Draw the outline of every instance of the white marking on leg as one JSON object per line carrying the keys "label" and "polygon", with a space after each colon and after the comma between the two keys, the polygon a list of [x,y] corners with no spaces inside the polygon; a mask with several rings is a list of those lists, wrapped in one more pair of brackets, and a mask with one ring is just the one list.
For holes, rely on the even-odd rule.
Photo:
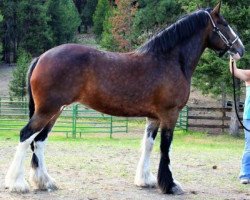
{"label": "white marking on leg", "polygon": [[5,178],[5,187],[9,188],[10,191],[15,192],[22,192],[24,193],[29,191],[29,186],[24,177],[24,162],[26,154],[26,152],[29,147],[29,146],[34,139],[38,134],[40,132],[38,132],[34,134],[29,138],[23,142],[20,142],[18,146],[13,160],[9,168]]}
{"label": "white marking on leg", "polygon": [[45,141],[40,141],[34,142],[34,152],[38,159],[38,167],[34,168],[32,167],[30,171],[30,182],[37,188],[35,189],[46,190],[53,190],[57,189],[57,187],[53,178],[51,178],[47,171],[44,156],[45,147],[46,143],[46,139]]}
{"label": "white marking on leg", "polygon": [[[143,187],[155,187],[157,183],[157,181],[155,177],[153,175],[150,170],[150,155],[152,151],[154,143],[154,140],[151,135],[148,131],[147,127],[146,127],[143,140],[142,143],[142,149],[141,147],[142,152],[140,160],[138,164],[136,172],[135,181],[134,180],[135,185]],[[149,126],[149,124],[146,125]]]}

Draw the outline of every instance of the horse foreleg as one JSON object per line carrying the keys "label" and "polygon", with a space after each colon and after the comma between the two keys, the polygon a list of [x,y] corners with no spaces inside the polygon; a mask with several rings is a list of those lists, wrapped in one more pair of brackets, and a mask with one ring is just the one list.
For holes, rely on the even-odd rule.
{"label": "horse foreleg", "polygon": [[144,137],[142,143],[142,152],[140,160],[138,164],[134,183],[138,186],[145,187],[155,187],[157,183],[155,176],[151,173],[150,168],[150,155],[152,151],[154,143],[154,141],[158,131],[159,125],[160,124],[158,120],[151,119],[147,119],[147,122],[145,130]]}
{"label": "horse foreleg", "polygon": [[161,156],[158,173],[158,184],[162,192],[168,194],[183,194],[184,192],[179,183],[173,179],[172,173],[170,169],[170,161],[169,152],[173,137],[174,126],[170,126],[172,128],[166,128],[169,127],[169,126],[164,124],[162,125],[161,136],[161,145],[160,143]]}
{"label": "horse foreleg", "polygon": [[39,133],[43,128],[46,123],[45,120],[39,117],[33,117],[29,122],[21,131],[20,134],[20,142],[18,146],[13,160],[9,168],[5,178],[5,187],[10,189],[10,191],[15,192],[28,192],[29,190],[29,186],[25,179],[24,174],[24,162],[27,149],[34,139]]}
{"label": "horse foreleg", "polygon": [[57,118],[61,112],[53,118],[39,134],[34,140],[35,141],[31,144],[31,148],[33,152],[31,163],[31,167],[29,180],[33,185],[36,189],[45,190],[53,190],[57,189],[57,187],[54,179],[48,174],[45,162],[44,155],[45,147],[48,135],[48,134],[51,130]]}

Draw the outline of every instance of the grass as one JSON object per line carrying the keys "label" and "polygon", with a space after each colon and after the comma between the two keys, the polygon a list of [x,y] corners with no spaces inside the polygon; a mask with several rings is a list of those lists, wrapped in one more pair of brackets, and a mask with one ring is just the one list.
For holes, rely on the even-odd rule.
{"label": "grass", "polygon": [[[236,138],[229,135],[210,135],[205,133],[197,132],[185,131],[177,130],[174,133],[173,147],[178,148],[184,149],[203,150],[228,150],[237,152],[242,151],[244,145],[244,141],[242,137]],[[102,134],[83,134],[81,139],[78,134],[76,139],[72,138],[73,137],[66,138],[64,133],[51,133],[48,140],[55,142],[60,142],[79,143],[83,143],[91,145],[94,144],[98,144],[104,146],[112,146],[124,148],[124,147],[133,148],[139,148],[143,133],[139,134],[138,133],[143,131],[142,125],[139,124],[139,129],[142,130],[134,134],[129,133],[125,134],[116,133],[118,134],[113,134],[113,138],[110,139],[108,133]],[[8,140],[12,140],[19,141],[19,135],[18,131],[0,131],[0,141]],[[156,151],[159,151],[158,145],[160,141],[159,133],[156,139]]]}

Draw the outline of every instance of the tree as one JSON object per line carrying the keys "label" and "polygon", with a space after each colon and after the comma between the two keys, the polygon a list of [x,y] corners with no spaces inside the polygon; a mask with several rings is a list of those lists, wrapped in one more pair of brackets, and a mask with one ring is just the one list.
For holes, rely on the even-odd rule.
{"label": "tree", "polygon": [[[115,2],[116,4],[116,8],[114,8],[111,15],[105,15],[109,17],[107,18],[106,18],[103,35],[101,43],[104,47],[110,50],[125,51],[127,51],[132,50],[131,31],[132,24],[134,15],[136,11],[137,7],[132,5],[132,0],[129,1],[125,0],[120,0]],[[111,46],[110,43],[114,45]]]}
{"label": "tree", "polygon": [[31,55],[28,53],[22,50],[23,51],[20,51],[17,61],[17,64],[15,70],[13,71],[12,78],[9,85],[9,91],[10,97],[12,97],[23,98],[26,94],[26,83],[28,67],[31,60]]}
{"label": "tree", "polygon": [[17,30],[17,17],[16,13],[18,2],[17,0],[4,0],[0,2],[3,18],[1,29],[1,34],[2,38],[1,38],[3,45],[3,59],[8,62],[12,62],[16,59],[17,49],[17,35],[18,37]]}
{"label": "tree", "polygon": [[111,51],[117,51],[118,47],[118,45],[115,40],[113,35],[112,34],[112,24],[110,18],[113,17],[113,11],[110,6],[110,8],[107,12],[103,23],[103,29],[104,29],[101,36],[100,45],[104,48]]}
{"label": "tree", "polygon": [[178,16],[182,13],[181,4],[173,0],[161,0],[157,1],[147,0],[140,0],[139,2],[138,0],[139,6],[138,12],[136,12],[133,24],[133,28],[132,32],[133,36],[133,42],[139,45],[144,41],[151,35],[161,28],[165,27],[170,24],[174,22]]}
{"label": "tree", "polygon": [[[1,13],[1,9],[0,11],[0,36],[3,34],[2,31],[2,27],[3,15]],[[0,56],[2,53],[3,49],[3,45],[1,41],[0,42]],[[1,38],[2,37],[0,37],[0,38]],[[1,60],[1,59],[0,58],[0,60]]]}
{"label": "tree", "polygon": [[82,15],[81,16],[85,31],[87,32],[88,31],[88,27],[93,26],[93,17],[97,4],[98,0],[87,0],[86,4],[83,9]]}
{"label": "tree", "polygon": [[104,29],[103,24],[107,14],[110,9],[110,5],[108,0],[98,0],[97,6],[93,16],[93,31],[98,39],[100,40],[102,33]]}
{"label": "tree", "polygon": [[49,22],[49,24],[52,30],[53,36],[53,45],[57,45],[65,43],[70,42],[74,39],[75,33],[77,29],[81,22],[79,15],[73,2],[72,1],[64,0],[49,0],[48,5],[48,14],[50,15],[51,19]]}
{"label": "tree", "polygon": [[18,48],[21,48],[27,52],[31,53],[32,55],[36,56],[40,54],[50,47],[52,42],[52,33],[48,23],[50,19],[47,15],[47,5],[43,1],[37,0],[23,0],[18,3],[17,11],[16,15],[17,15]]}

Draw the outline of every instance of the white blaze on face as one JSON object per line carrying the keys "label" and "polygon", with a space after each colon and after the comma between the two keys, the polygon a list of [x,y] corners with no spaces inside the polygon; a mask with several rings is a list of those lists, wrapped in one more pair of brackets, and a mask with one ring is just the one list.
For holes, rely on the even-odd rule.
{"label": "white blaze on face", "polygon": [[[233,59],[238,60],[242,57],[240,55],[238,52],[232,55]],[[237,35],[232,28],[228,25],[228,29],[229,28],[231,33],[234,37],[235,38],[239,37],[237,36]],[[237,42],[241,45],[240,46],[244,47],[244,46],[240,38],[238,38]]]}
{"label": "white blaze on face", "polygon": [[230,26],[228,24],[228,28],[230,29],[232,35],[236,38],[238,36],[236,34]]}

